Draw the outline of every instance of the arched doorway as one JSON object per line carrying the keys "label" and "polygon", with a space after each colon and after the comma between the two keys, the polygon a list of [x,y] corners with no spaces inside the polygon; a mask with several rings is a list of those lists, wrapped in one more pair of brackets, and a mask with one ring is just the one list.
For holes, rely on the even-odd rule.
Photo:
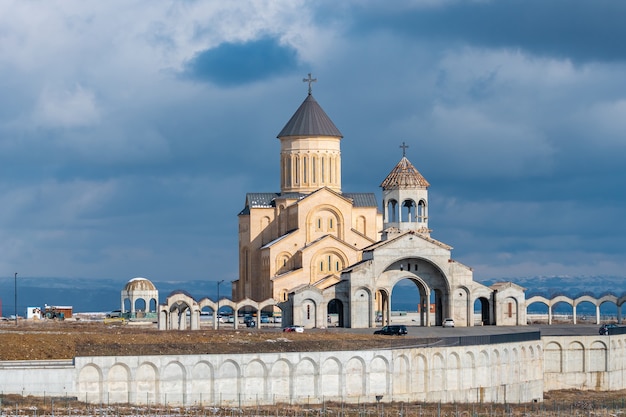
{"label": "arched doorway", "polygon": [[474,316],[475,318],[474,325],[491,325],[490,316],[490,309],[489,300],[484,297],[480,297],[475,300],[474,305]]}
{"label": "arched doorway", "polygon": [[327,327],[344,327],[344,322],[343,303],[338,299],[333,299],[328,303],[327,310]]}
{"label": "arched doorway", "polygon": [[[387,267],[383,273],[381,282],[386,283],[377,291],[387,291],[391,304],[393,298],[391,294],[395,287],[406,280],[412,283],[417,290],[414,294],[412,304],[418,306],[419,318],[413,325],[430,326],[441,325],[445,317],[453,317],[453,307],[450,303],[450,287],[448,279],[438,266],[425,259],[413,257],[397,259]],[[383,314],[391,309],[383,309]],[[385,321],[383,316],[383,324],[390,324]],[[382,298],[383,306],[386,300]],[[382,303],[376,303],[378,307]]]}
{"label": "arched doorway", "polygon": [[389,324],[390,317],[389,316],[388,311],[390,311],[389,298],[389,294],[384,290],[380,289],[375,292],[375,326]]}
{"label": "arched doorway", "polygon": [[170,306],[169,312],[170,320],[170,329],[179,330],[189,330],[191,327],[191,310],[190,305],[183,301],[179,301]]}
{"label": "arched doorway", "polygon": [[444,300],[443,293],[441,289],[435,288],[431,293],[431,305],[435,304],[434,305],[434,323],[430,322],[436,326],[441,326],[443,322],[444,316]]}
{"label": "arched doorway", "polygon": [[424,326],[426,324],[424,313],[425,304],[421,295],[424,291],[420,291],[420,286],[411,279],[406,278],[397,282],[392,289],[391,300],[391,315],[392,321],[404,321],[408,322],[412,325]]}
{"label": "arched doorway", "polygon": [[137,298],[135,301],[134,311],[137,318],[145,317],[147,310],[146,303],[145,299],[141,298]]}
{"label": "arched doorway", "polygon": [[[399,322],[405,321],[415,326],[431,326],[436,313],[435,297],[432,291],[424,281],[420,278],[411,274],[407,274],[405,278],[401,279],[394,284],[391,291],[389,314],[389,321],[383,321],[383,324],[391,324],[391,321]],[[414,317],[407,318],[402,318],[403,315],[410,315]]]}

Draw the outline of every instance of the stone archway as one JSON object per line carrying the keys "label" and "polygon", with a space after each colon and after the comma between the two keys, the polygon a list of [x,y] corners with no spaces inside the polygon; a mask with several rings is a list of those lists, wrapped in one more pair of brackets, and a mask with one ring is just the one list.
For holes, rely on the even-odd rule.
{"label": "stone archway", "polygon": [[480,312],[478,316],[479,318],[479,322],[473,324],[487,325],[491,325],[490,317],[490,313],[491,307],[488,299],[484,297],[478,297],[474,303],[474,313],[476,316],[476,311]]}
{"label": "stone archway", "polygon": [[409,278],[405,278],[396,282],[391,290],[391,301],[392,321],[397,322],[403,322],[410,320],[411,325],[423,326],[427,324],[426,317],[426,313],[428,309],[425,297],[428,291],[423,284],[417,280]]}
{"label": "stone archway", "polygon": [[443,322],[443,319],[448,316],[444,312],[444,304],[445,304],[443,292],[439,288],[435,288],[431,294],[431,304],[434,304],[434,323],[430,322],[436,326],[440,326]]}
{"label": "stone archway", "polygon": [[345,323],[344,318],[344,309],[343,302],[338,299],[333,299],[328,303],[327,308],[327,327],[344,327]]}
{"label": "stone archway", "polygon": [[169,309],[170,323],[170,328],[180,330],[187,330],[191,329],[192,325],[192,316],[191,318],[192,311],[190,305],[183,301],[179,301],[176,303],[171,305]]}
{"label": "stone archway", "polygon": [[[390,301],[390,297],[386,290],[382,289],[378,289],[375,294],[375,306],[374,310],[376,315],[375,319],[375,323],[373,327],[375,327],[379,324],[384,325],[389,323],[390,321],[389,313],[391,309]],[[350,307],[354,308],[353,306]]]}
{"label": "stone archway", "polygon": [[419,306],[420,317],[419,324],[425,326],[442,325],[444,317],[454,317],[454,309],[451,302],[451,290],[449,280],[439,267],[426,259],[414,257],[399,258],[389,264],[385,270],[377,279],[377,283],[386,289],[390,295],[394,287],[401,281],[406,279],[412,281],[417,287],[419,294],[419,301],[415,300],[414,304]]}
{"label": "stone archway", "polygon": [[199,322],[200,310],[196,301],[190,296],[182,292],[176,292],[169,296],[164,304],[160,306],[159,321],[159,330],[199,330]]}

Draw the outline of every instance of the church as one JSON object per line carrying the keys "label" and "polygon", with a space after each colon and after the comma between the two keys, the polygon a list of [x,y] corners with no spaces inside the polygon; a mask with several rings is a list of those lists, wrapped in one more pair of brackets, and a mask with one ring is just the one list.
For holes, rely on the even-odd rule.
{"label": "church", "polygon": [[326,326],[328,315],[334,314],[340,327],[369,328],[391,321],[391,299],[394,286],[407,278],[416,285],[419,295],[415,302],[419,315],[418,326],[439,326],[445,318],[452,318],[457,326],[490,325],[526,325],[524,288],[512,283],[498,283],[488,287],[473,280],[472,268],[451,259],[451,246],[432,238],[428,223],[430,212],[428,197],[429,183],[406,157],[406,144],[402,144],[402,158],[382,182],[382,203],[379,207],[375,193],[352,193],[343,191],[341,184],[341,142],[343,135],[312,95],[311,83],[317,81],[308,76],[308,95],[277,136],[280,142],[280,192],[247,193],[243,210],[239,214],[239,279],[232,283],[233,302],[249,299],[257,301],[274,299],[282,311],[283,324],[296,324],[309,328]]}

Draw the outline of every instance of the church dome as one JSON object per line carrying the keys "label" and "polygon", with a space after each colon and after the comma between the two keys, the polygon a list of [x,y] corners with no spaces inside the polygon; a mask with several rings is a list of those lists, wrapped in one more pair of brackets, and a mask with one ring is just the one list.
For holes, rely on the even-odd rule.
{"label": "church dome", "polygon": [[123,290],[128,292],[132,291],[156,291],[155,285],[149,280],[145,278],[140,277],[136,277],[128,281]]}
{"label": "church dome", "polygon": [[427,181],[404,155],[403,157],[380,185],[384,189],[388,189],[401,188],[422,187],[426,188],[430,185]]}
{"label": "church dome", "polygon": [[344,137],[341,133],[310,93],[278,135],[278,138],[298,136],[311,137]]}

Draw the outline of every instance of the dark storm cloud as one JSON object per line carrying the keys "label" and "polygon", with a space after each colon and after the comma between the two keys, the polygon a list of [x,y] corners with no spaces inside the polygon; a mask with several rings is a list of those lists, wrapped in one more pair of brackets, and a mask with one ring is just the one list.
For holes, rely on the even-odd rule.
{"label": "dark storm cloud", "polygon": [[[156,2],[144,3],[102,2],[95,13],[92,3],[71,1],[38,3],[19,2],[0,14],[0,27],[6,28],[0,40],[0,112],[0,245],[3,269],[36,276],[147,277],[154,280],[203,279],[237,279],[237,218],[247,192],[279,192],[280,141],[275,137],[307,95],[306,73],[320,80],[312,87],[315,98],[345,136],[342,142],[342,189],[347,192],[376,192],[380,203],[380,183],[402,156],[401,142],[411,145],[406,155],[430,182],[430,223],[434,237],[455,247],[454,258],[475,268],[475,278],[578,272],[623,273],[626,226],[623,218],[626,138],[626,114],[623,3],[568,1],[494,1],[426,0],[319,2]],[[83,17],[83,25],[65,25],[70,16]]]}
{"label": "dark storm cloud", "polygon": [[600,61],[620,61],[626,59],[626,24],[626,2],[604,0],[596,1],[574,0],[513,0],[507,1],[461,2],[424,8],[406,9],[387,7],[380,9],[363,9],[361,17],[354,20],[358,22],[357,31],[371,31],[377,29],[402,33],[409,36],[436,41],[478,44],[487,47],[519,48],[533,54],[571,59],[575,62]]}
{"label": "dark storm cloud", "polygon": [[297,58],[296,51],[289,47],[281,45],[276,39],[265,38],[245,43],[224,43],[215,48],[206,50],[199,53],[188,63],[185,71],[186,75],[198,80],[208,81],[222,86],[232,86],[264,80],[271,77],[287,73],[297,67]]}

